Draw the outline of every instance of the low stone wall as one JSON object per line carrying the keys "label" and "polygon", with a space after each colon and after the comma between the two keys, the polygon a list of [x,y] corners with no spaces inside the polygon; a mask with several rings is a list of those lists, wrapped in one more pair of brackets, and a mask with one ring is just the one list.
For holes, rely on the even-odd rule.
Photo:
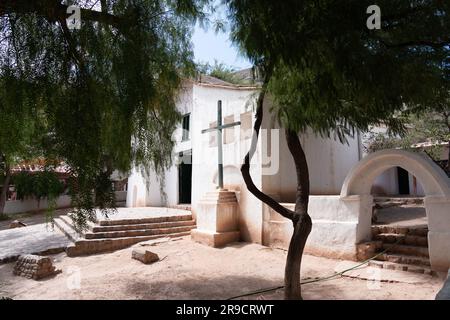
{"label": "low stone wall", "polygon": [[[38,201],[35,199],[28,199],[24,200],[17,200],[7,201],[5,207],[5,214],[13,214],[27,212],[31,212],[45,210],[48,208],[48,201],[45,199]],[[71,206],[71,199],[69,195],[64,195],[57,198],[56,208],[58,209],[67,208]],[[115,191],[116,201],[118,204],[126,201],[127,191]]]}
{"label": "low stone wall", "polygon": [[[340,196],[310,196],[309,205],[309,213],[313,222],[313,226],[305,247],[305,253],[314,255],[341,259],[356,260],[356,245],[358,237],[357,229],[358,225],[359,202],[354,199],[341,199]],[[263,234],[264,244],[275,248],[288,249],[291,236],[293,232],[293,227],[291,221],[283,217],[267,206],[264,206],[264,223]],[[293,210],[295,205],[292,203],[284,203],[283,206]]]}

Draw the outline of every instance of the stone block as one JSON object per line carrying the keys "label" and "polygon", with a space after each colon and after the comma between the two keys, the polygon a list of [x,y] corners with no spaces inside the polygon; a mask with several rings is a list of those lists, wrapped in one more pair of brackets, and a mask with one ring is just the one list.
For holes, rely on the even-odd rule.
{"label": "stone block", "polygon": [[25,227],[28,226],[24,223],[18,220],[15,220],[11,222],[9,226],[10,229],[17,228]]}
{"label": "stone block", "polygon": [[52,264],[52,260],[48,257],[33,255],[20,255],[13,270],[13,274],[18,276],[22,276],[31,279],[37,280],[41,279],[57,274],[61,272],[61,270],[57,270]]}
{"label": "stone block", "polygon": [[382,248],[382,242],[380,241],[370,241],[372,242],[368,242],[362,243],[357,245],[357,260],[360,261],[364,261],[369,259],[375,256],[380,248]]}
{"label": "stone block", "polygon": [[220,233],[216,232],[211,232],[195,229],[191,231],[191,236],[192,240],[205,245],[217,248],[223,247],[229,243],[236,242],[240,241],[240,235],[239,231],[223,232]]}
{"label": "stone block", "polygon": [[158,255],[148,250],[143,249],[141,248],[137,248],[132,251],[132,258],[141,262],[145,264],[150,264],[160,260],[159,259]]}
{"label": "stone block", "polygon": [[213,192],[208,192],[198,204],[197,217],[197,229],[191,230],[191,238],[195,241],[213,247],[224,247],[227,243],[239,241],[240,237],[240,234],[238,230],[238,204],[235,193],[224,189]]}

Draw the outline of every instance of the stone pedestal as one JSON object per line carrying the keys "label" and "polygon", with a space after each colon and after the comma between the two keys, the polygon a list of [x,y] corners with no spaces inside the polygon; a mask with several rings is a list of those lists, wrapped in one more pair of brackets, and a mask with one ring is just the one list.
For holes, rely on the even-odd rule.
{"label": "stone pedestal", "polygon": [[213,192],[208,192],[203,199],[199,201],[197,209],[197,229],[192,230],[191,233],[192,240],[213,247],[222,247],[229,243],[239,241],[240,235],[238,228],[238,204],[235,193],[224,189]]}

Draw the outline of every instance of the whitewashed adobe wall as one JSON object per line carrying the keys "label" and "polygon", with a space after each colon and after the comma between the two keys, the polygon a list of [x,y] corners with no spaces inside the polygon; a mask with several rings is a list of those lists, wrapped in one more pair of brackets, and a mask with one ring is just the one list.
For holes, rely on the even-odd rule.
{"label": "whitewashed adobe wall", "polygon": [[[44,210],[48,209],[48,201],[45,199],[38,201],[35,199],[27,199],[23,200],[17,200],[7,201],[5,207],[4,214],[14,214],[28,212],[32,212]],[[57,198],[56,204],[56,209],[65,208],[71,207],[71,199],[69,195],[64,195]],[[116,203],[119,204],[126,200],[127,192],[125,191],[115,191],[116,199]]]}
{"label": "whitewashed adobe wall", "polygon": [[[344,180],[348,171],[360,160],[359,143],[359,139],[357,135],[348,138],[348,144],[339,142],[338,140],[322,138],[309,131],[299,136],[306,155],[309,170],[310,182],[310,193],[313,195],[339,195]],[[271,151],[276,153],[278,147],[279,149],[279,169],[274,175],[268,174],[263,175],[263,185],[264,191],[273,195],[283,202],[295,202],[296,178],[296,174],[294,162],[287,146],[284,129],[279,131],[278,138],[274,141],[277,145],[273,147]],[[266,112],[263,124],[263,128],[279,129],[278,124],[272,120],[270,115]]]}
{"label": "whitewashed adobe wall", "polygon": [[[194,214],[197,209],[196,205],[201,198],[209,191],[215,190],[217,183],[217,147],[210,145],[210,139],[215,137],[216,133],[201,134],[201,130],[207,128],[217,120],[217,101],[222,100],[222,118],[233,116],[232,122],[241,121],[241,113],[252,112],[256,98],[255,90],[235,89],[208,86],[204,85],[194,85],[194,113],[192,129],[193,162],[192,201]],[[262,225],[262,204],[247,191],[240,172],[240,166],[250,144],[250,139],[241,140],[241,126],[236,126],[231,129],[233,140],[229,143],[223,143],[224,186],[235,191],[239,202],[239,224],[242,240],[261,243]],[[260,151],[260,144],[251,168],[251,172],[257,186],[261,187],[261,176],[259,163]]]}
{"label": "whitewashed adobe wall", "polygon": [[[305,248],[305,252],[328,257],[348,259],[356,259],[356,245],[362,242],[371,240],[371,221],[373,198],[370,193],[375,178],[388,169],[400,165],[413,174],[421,181],[426,194],[425,203],[429,229],[428,237],[430,260],[432,268],[439,271],[447,270],[450,266],[450,252],[447,247],[450,240],[450,181],[444,172],[431,160],[418,154],[400,150],[383,150],[366,157],[351,169],[344,182],[340,196],[310,196],[309,212],[313,221],[313,228]],[[265,227],[264,232],[264,244],[286,249],[293,231],[292,223],[266,206],[264,212]],[[294,204],[285,204],[286,207],[293,209]]]}
{"label": "whitewashed adobe wall", "polygon": [[[166,172],[163,180],[160,180],[152,170],[149,170],[149,175],[147,176],[144,171],[138,168],[133,168],[128,181],[128,191],[126,203],[126,207],[139,207],[152,206],[156,207],[174,204],[178,204],[178,170],[175,162]],[[183,85],[179,94],[177,104],[177,108],[182,115],[191,113],[191,122],[194,116],[193,113],[193,84],[186,81]],[[187,141],[182,141],[182,131],[180,126],[173,134],[173,138],[176,142],[172,158],[176,161],[176,156],[179,152],[191,149],[192,138]],[[162,190],[160,186],[164,186]],[[191,126],[192,129],[192,121]]]}

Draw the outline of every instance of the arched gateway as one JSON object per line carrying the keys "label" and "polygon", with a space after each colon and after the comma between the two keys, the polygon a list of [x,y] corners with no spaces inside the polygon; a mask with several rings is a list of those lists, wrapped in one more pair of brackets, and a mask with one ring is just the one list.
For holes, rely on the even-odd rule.
{"label": "arched gateway", "polygon": [[450,180],[442,169],[429,158],[420,154],[401,150],[384,150],[372,154],[364,158],[350,171],[345,180],[340,195],[341,199],[352,199],[359,202],[359,211],[357,231],[357,242],[371,239],[371,219],[373,198],[370,194],[371,187],[377,177],[386,170],[393,167],[401,167],[417,177],[425,192],[425,205],[429,228],[428,236],[430,260],[432,269],[446,271],[450,268]]}

